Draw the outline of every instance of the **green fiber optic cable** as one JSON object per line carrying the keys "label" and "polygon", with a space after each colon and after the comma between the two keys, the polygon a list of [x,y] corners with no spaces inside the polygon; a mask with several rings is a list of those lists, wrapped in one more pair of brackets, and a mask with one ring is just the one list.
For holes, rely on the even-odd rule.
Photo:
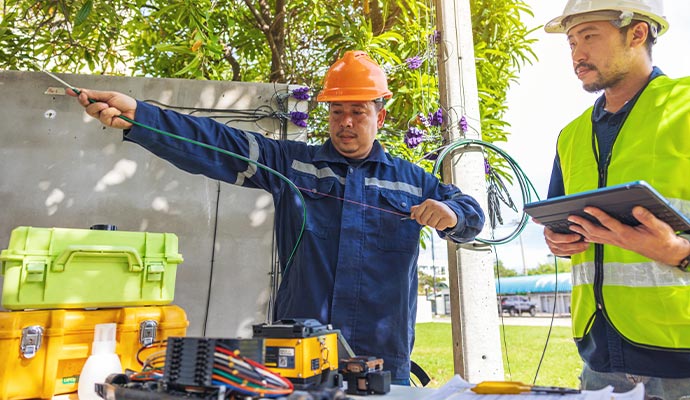
{"label": "green fiber optic cable", "polygon": [[[282,276],[285,276],[291,264],[291,262],[301,241],[305,229],[307,214],[306,204],[303,195],[297,186],[285,176],[279,172],[265,165],[230,151],[223,149],[201,142],[158,129],[141,123],[122,115],[117,117],[132,124],[175,139],[196,145],[236,158],[263,169],[276,176],[288,184],[298,195],[301,201],[303,210],[303,219],[299,235],[282,272]],[[82,93],[80,90],[69,85],[68,87],[78,95]],[[88,102],[95,103],[95,100],[88,98]]]}
{"label": "green fiber optic cable", "polygon": [[[531,193],[535,193],[538,199],[539,197],[534,186],[521,168],[509,154],[491,143],[476,139],[462,139],[447,146],[441,151],[435,163],[432,173],[437,174],[445,157],[459,147],[465,147],[471,145],[476,145],[489,148],[497,153],[506,160],[511,168],[514,172],[520,187],[522,196],[523,204],[531,202]],[[477,237],[476,240],[482,243],[493,245],[505,244],[515,239],[525,229],[528,218],[527,214],[523,211],[519,224],[511,234],[503,238],[497,239],[485,239]]]}

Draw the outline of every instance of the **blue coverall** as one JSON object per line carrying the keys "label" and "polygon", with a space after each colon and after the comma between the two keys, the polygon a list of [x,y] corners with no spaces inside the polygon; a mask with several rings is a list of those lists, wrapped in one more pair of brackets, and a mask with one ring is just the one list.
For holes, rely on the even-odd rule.
{"label": "blue coverall", "polygon": [[338,152],[329,141],[322,145],[308,145],[302,142],[273,140],[257,133],[237,130],[207,118],[192,117],[138,102],[135,121],[169,132],[231,151],[274,169],[289,178],[302,192],[307,207],[306,229],[290,266],[286,263],[297,242],[303,220],[302,204],[295,190],[274,174],[233,157],[136,126],[125,132],[125,139],[139,144],[163,159],[188,172],[246,187],[263,189],[272,194],[275,208],[275,225],[279,257],[284,274],[276,298],[276,319],[313,318],[340,330],[356,354],[384,358],[384,369],[390,370],[394,381],[408,381],[416,315],[418,246],[421,227],[416,221],[402,219],[401,215],[409,215],[410,207],[430,198],[445,202],[458,216],[458,225],[438,234],[456,242],[471,241],[483,228],[484,216],[477,202],[452,185],[445,185],[416,165],[388,155],[376,141],[370,154],[363,162],[353,163]]}

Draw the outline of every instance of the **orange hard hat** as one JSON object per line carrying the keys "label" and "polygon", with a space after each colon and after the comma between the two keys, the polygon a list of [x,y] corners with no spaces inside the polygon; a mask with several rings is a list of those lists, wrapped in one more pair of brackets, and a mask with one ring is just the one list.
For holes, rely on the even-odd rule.
{"label": "orange hard hat", "polygon": [[346,51],[342,58],[338,60],[330,67],[325,76],[323,88],[317,97],[317,101],[323,102],[342,101],[368,101],[383,98],[387,99],[392,97],[392,93],[388,88],[386,75],[379,65],[374,61],[363,51]]}

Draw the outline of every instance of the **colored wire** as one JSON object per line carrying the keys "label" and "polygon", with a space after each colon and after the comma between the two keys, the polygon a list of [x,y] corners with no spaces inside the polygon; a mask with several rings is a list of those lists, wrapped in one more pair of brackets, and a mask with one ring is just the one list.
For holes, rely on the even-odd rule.
{"label": "colored wire", "polygon": [[[153,348],[155,346],[161,348],[165,348],[167,345],[167,340],[164,340],[160,341],[155,341],[150,344],[140,347],[137,352],[135,357],[137,361],[142,367],[146,367],[147,363],[149,360],[149,358],[145,359],[147,360],[142,361],[140,357],[142,352],[145,350]],[[158,353],[153,353],[156,354]]]}
{"label": "colored wire", "polygon": [[151,370],[147,371],[143,371],[134,373],[128,376],[131,381],[154,381],[158,380],[163,379],[164,376],[162,371],[158,370]]}
{"label": "colored wire", "polygon": [[225,362],[232,367],[237,367],[248,373],[249,376],[260,382],[266,379],[270,380],[275,385],[279,386],[283,383],[280,379],[276,379],[273,373],[266,374],[263,366],[257,363],[252,364],[250,359],[239,357],[239,351],[233,351],[226,348],[221,344],[216,347],[216,352],[214,356],[222,360],[221,363]]}
{"label": "colored wire", "polygon": [[214,385],[218,385],[225,386],[238,393],[251,396],[258,396],[270,398],[279,397],[292,393],[294,388],[291,382],[287,379],[269,370],[264,366],[240,355],[239,350],[232,350],[222,345],[217,345],[214,354],[214,360],[211,379]]}

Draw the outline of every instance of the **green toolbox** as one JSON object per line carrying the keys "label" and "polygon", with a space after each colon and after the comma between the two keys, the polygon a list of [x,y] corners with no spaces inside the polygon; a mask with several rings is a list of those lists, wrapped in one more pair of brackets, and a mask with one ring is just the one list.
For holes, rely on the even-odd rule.
{"label": "green toolbox", "polygon": [[0,253],[3,277],[2,306],[9,310],[125,307],[130,306],[165,305],[173,302],[177,265],[184,260],[178,252],[178,239],[175,234],[167,233],[132,232],[108,230],[23,227],[17,227],[12,231],[8,247]]}

